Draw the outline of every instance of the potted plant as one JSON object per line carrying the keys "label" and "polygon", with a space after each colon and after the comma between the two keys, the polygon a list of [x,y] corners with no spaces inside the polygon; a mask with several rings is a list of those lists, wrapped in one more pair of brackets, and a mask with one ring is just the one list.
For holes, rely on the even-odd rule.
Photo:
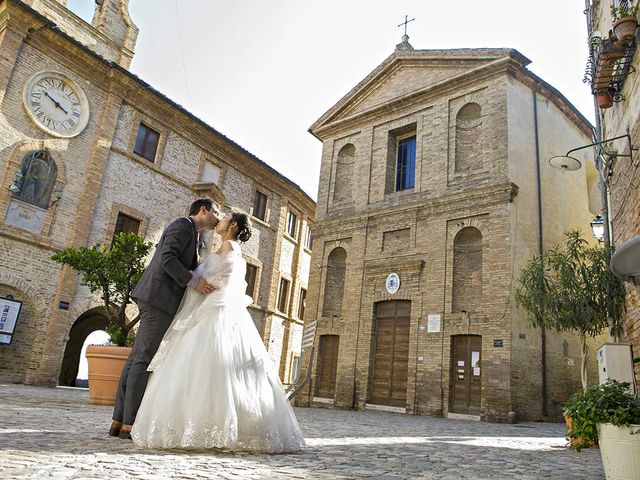
{"label": "potted plant", "polygon": [[579,334],[581,346],[581,378],[583,390],[588,387],[587,372],[587,337],[599,336],[609,325],[613,339],[618,342],[621,333],[620,318],[624,307],[625,291],[622,282],[613,275],[609,268],[607,251],[601,246],[590,246],[577,230],[565,232],[565,242],[545,252],[542,258],[534,256],[521,271],[515,298],[517,303],[528,313],[530,324],[535,327],[549,328],[558,332],[573,331]]}
{"label": "potted plant", "polygon": [[602,90],[596,92],[596,97],[599,108],[603,109],[610,108],[613,104],[613,98],[608,90]]}
{"label": "potted plant", "polygon": [[614,33],[610,29],[608,38],[604,39],[600,39],[592,45],[592,54],[596,59],[596,66],[592,84],[592,92],[596,97],[599,108],[603,109],[610,108],[613,104],[613,95],[610,86],[618,61],[625,56],[625,46],[618,39]]}
{"label": "potted plant", "polygon": [[134,233],[122,233],[115,235],[110,249],[100,245],[90,247],[68,248],[53,255],[52,260],[71,267],[82,275],[81,285],[88,287],[91,293],[100,293],[103,303],[104,313],[108,321],[107,331],[112,345],[104,346],[88,346],[86,355],[88,360],[90,403],[112,405],[115,401],[115,396],[121,371],[130,352],[134,336],[132,328],[139,322],[139,316],[131,320],[127,318],[126,309],[131,302],[130,295],[140,278],[145,268],[144,260],[153,245]]}
{"label": "potted plant", "polygon": [[624,43],[628,43],[632,41],[635,35],[635,32],[638,25],[637,20],[637,15],[640,4],[640,2],[630,2],[618,2],[617,5],[611,4],[610,8],[613,21],[613,29],[617,38]]}
{"label": "potted plant", "polygon": [[604,470],[607,478],[623,480],[640,479],[640,400],[630,393],[630,384],[609,380],[606,383],[592,386],[582,391],[576,392],[564,406],[565,413],[573,419],[572,428],[568,435],[571,440],[571,448],[579,452],[584,448],[595,442],[599,443]]}

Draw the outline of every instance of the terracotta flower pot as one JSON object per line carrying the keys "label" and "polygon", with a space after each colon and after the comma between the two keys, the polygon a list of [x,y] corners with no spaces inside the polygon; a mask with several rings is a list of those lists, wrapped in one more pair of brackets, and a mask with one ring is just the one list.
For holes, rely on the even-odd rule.
{"label": "terracotta flower pot", "polygon": [[610,108],[613,104],[613,100],[611,96],[607,91],[601,93],[597,93],[596,96],[599,108],[603,109]]}
{"label": "terracotta flower pot", "polygon": [[101,346],[91,345],[87,347],[86,354],[88,362],[89,402],[93,404],[110,405],[114,405],[118,385],[122,370],[131,351],[131,347]]}
{"label": "terracotta flower pot", "polygon": [[635,33],[638,24],[635,16],[630,15],[621,18],[613,24],[613,29],[615,34],[618,39],[624,43],[627,43],[633,40]]}
{"label": "terracotta flower pot", "polygon": [[[572,427],[572,418],[568,417],[565,415],[564,417],[567,429],[567,434],[571,433]],[[570,444],[573,445],[577,445],[582,443],[582,439],[580,437],[576,438],[571,438],[570,440]],[[589,448],[598,448],[598,443],[596,442],[592,442],[589,444]]]}

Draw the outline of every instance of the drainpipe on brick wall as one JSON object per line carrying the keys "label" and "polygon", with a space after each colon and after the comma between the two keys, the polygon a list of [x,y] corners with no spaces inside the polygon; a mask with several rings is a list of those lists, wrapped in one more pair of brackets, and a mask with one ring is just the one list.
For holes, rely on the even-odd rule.
{"label": "drainpipe on brick wall", "polygon": [[[603,221],[604,231],[603,230],[604,238],[603,239],[605,251],[608,255],[610,252],[609,248],[611,244],[611,227],[609,219],[609,211],[608,207],[609,203],[608,189],[605,181],[606,175],[602,159],[602,146],[595,146],[596,151],[595,159],[596,167],[599,173],[599,187],[601,195],[601,210],[600,215]],[[600,110],[598,106],[596,97],[594,96],[593,100],[595,115],[594,142],[601,142],[602,136]],[[591,40],[593,32],[592,28],[591,9],[591,0],[585,0],[585,8],[584,12],[587,22],[588,39]]]}
{"label": "drainpipe on brick wall", "polygon": [[[533,93],[533,108],[534,122],[535,144],[536,168],[537,197],[538,211],[538,253],[541,259],[544,253],[542,212],[542,199],[541,178],[540,163],[539,140],[538,122],[537,99],[537,93],[534,88]],[[541,382],[542,416],[547,418],[547,388],[546,357],[546,331],[543,325],[540,329],[541,341]]]}

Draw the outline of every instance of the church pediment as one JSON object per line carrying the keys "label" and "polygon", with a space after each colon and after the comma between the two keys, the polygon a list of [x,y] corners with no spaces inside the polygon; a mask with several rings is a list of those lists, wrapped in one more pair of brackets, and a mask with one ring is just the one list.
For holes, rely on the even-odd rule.
{"label": "church pediment", "polygon": [[467,50],[422,50],[406,52],[397,52],[392,55],[309,128],[313,133],[336,122],[363,114],[408,98],[425,91],[429,88],[491,65],[500,60],[515,59],[522,65],[526,65],[529,61],[513,50],[505,49],[471,49]]}

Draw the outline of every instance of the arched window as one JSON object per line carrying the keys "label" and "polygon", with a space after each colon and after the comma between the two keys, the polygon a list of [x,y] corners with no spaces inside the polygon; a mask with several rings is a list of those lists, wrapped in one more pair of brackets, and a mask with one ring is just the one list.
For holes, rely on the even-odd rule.
{"label": "arched window", "polygon": [[46,150],[31,152],[24,157],[20,165],[20,168],[15,177],[14,183],[11,188],[14,198],[39,207],[44,209],[48,208],[53,188],[57,175],[57,168],[55,162]]}
{"label": "arched window", "polygon": [[346,262],[347,254],[345,249],[341,247],[337,247],[329,254],[325,283],[323,308],[322,315],[326,317],[341,315],[346,269]]}
{"label": "arched window", "polygon": [[333,202],[351,201],[352,197],[353,178],[355,159],[355,147],[351,144],[347,144],[341,148],[338,154],[335,180],[334,187]]}
{"label": "arched window", "polygon": [[458,312],[465,311],[469,312],[478,311],[481,305],[482,293],[482,233],[475,227],[466,227],[459,231],[454,240],[453,279],[453,291],[452,312]]}
{"label": "arched window", "polygon": [[468,103],[461,108],[456,117],[456,134],[455,157],[455,169],[457,172],[471,170],[482,167],[483,162],[482,145],[482,128],[481,107],[476,103]]}

